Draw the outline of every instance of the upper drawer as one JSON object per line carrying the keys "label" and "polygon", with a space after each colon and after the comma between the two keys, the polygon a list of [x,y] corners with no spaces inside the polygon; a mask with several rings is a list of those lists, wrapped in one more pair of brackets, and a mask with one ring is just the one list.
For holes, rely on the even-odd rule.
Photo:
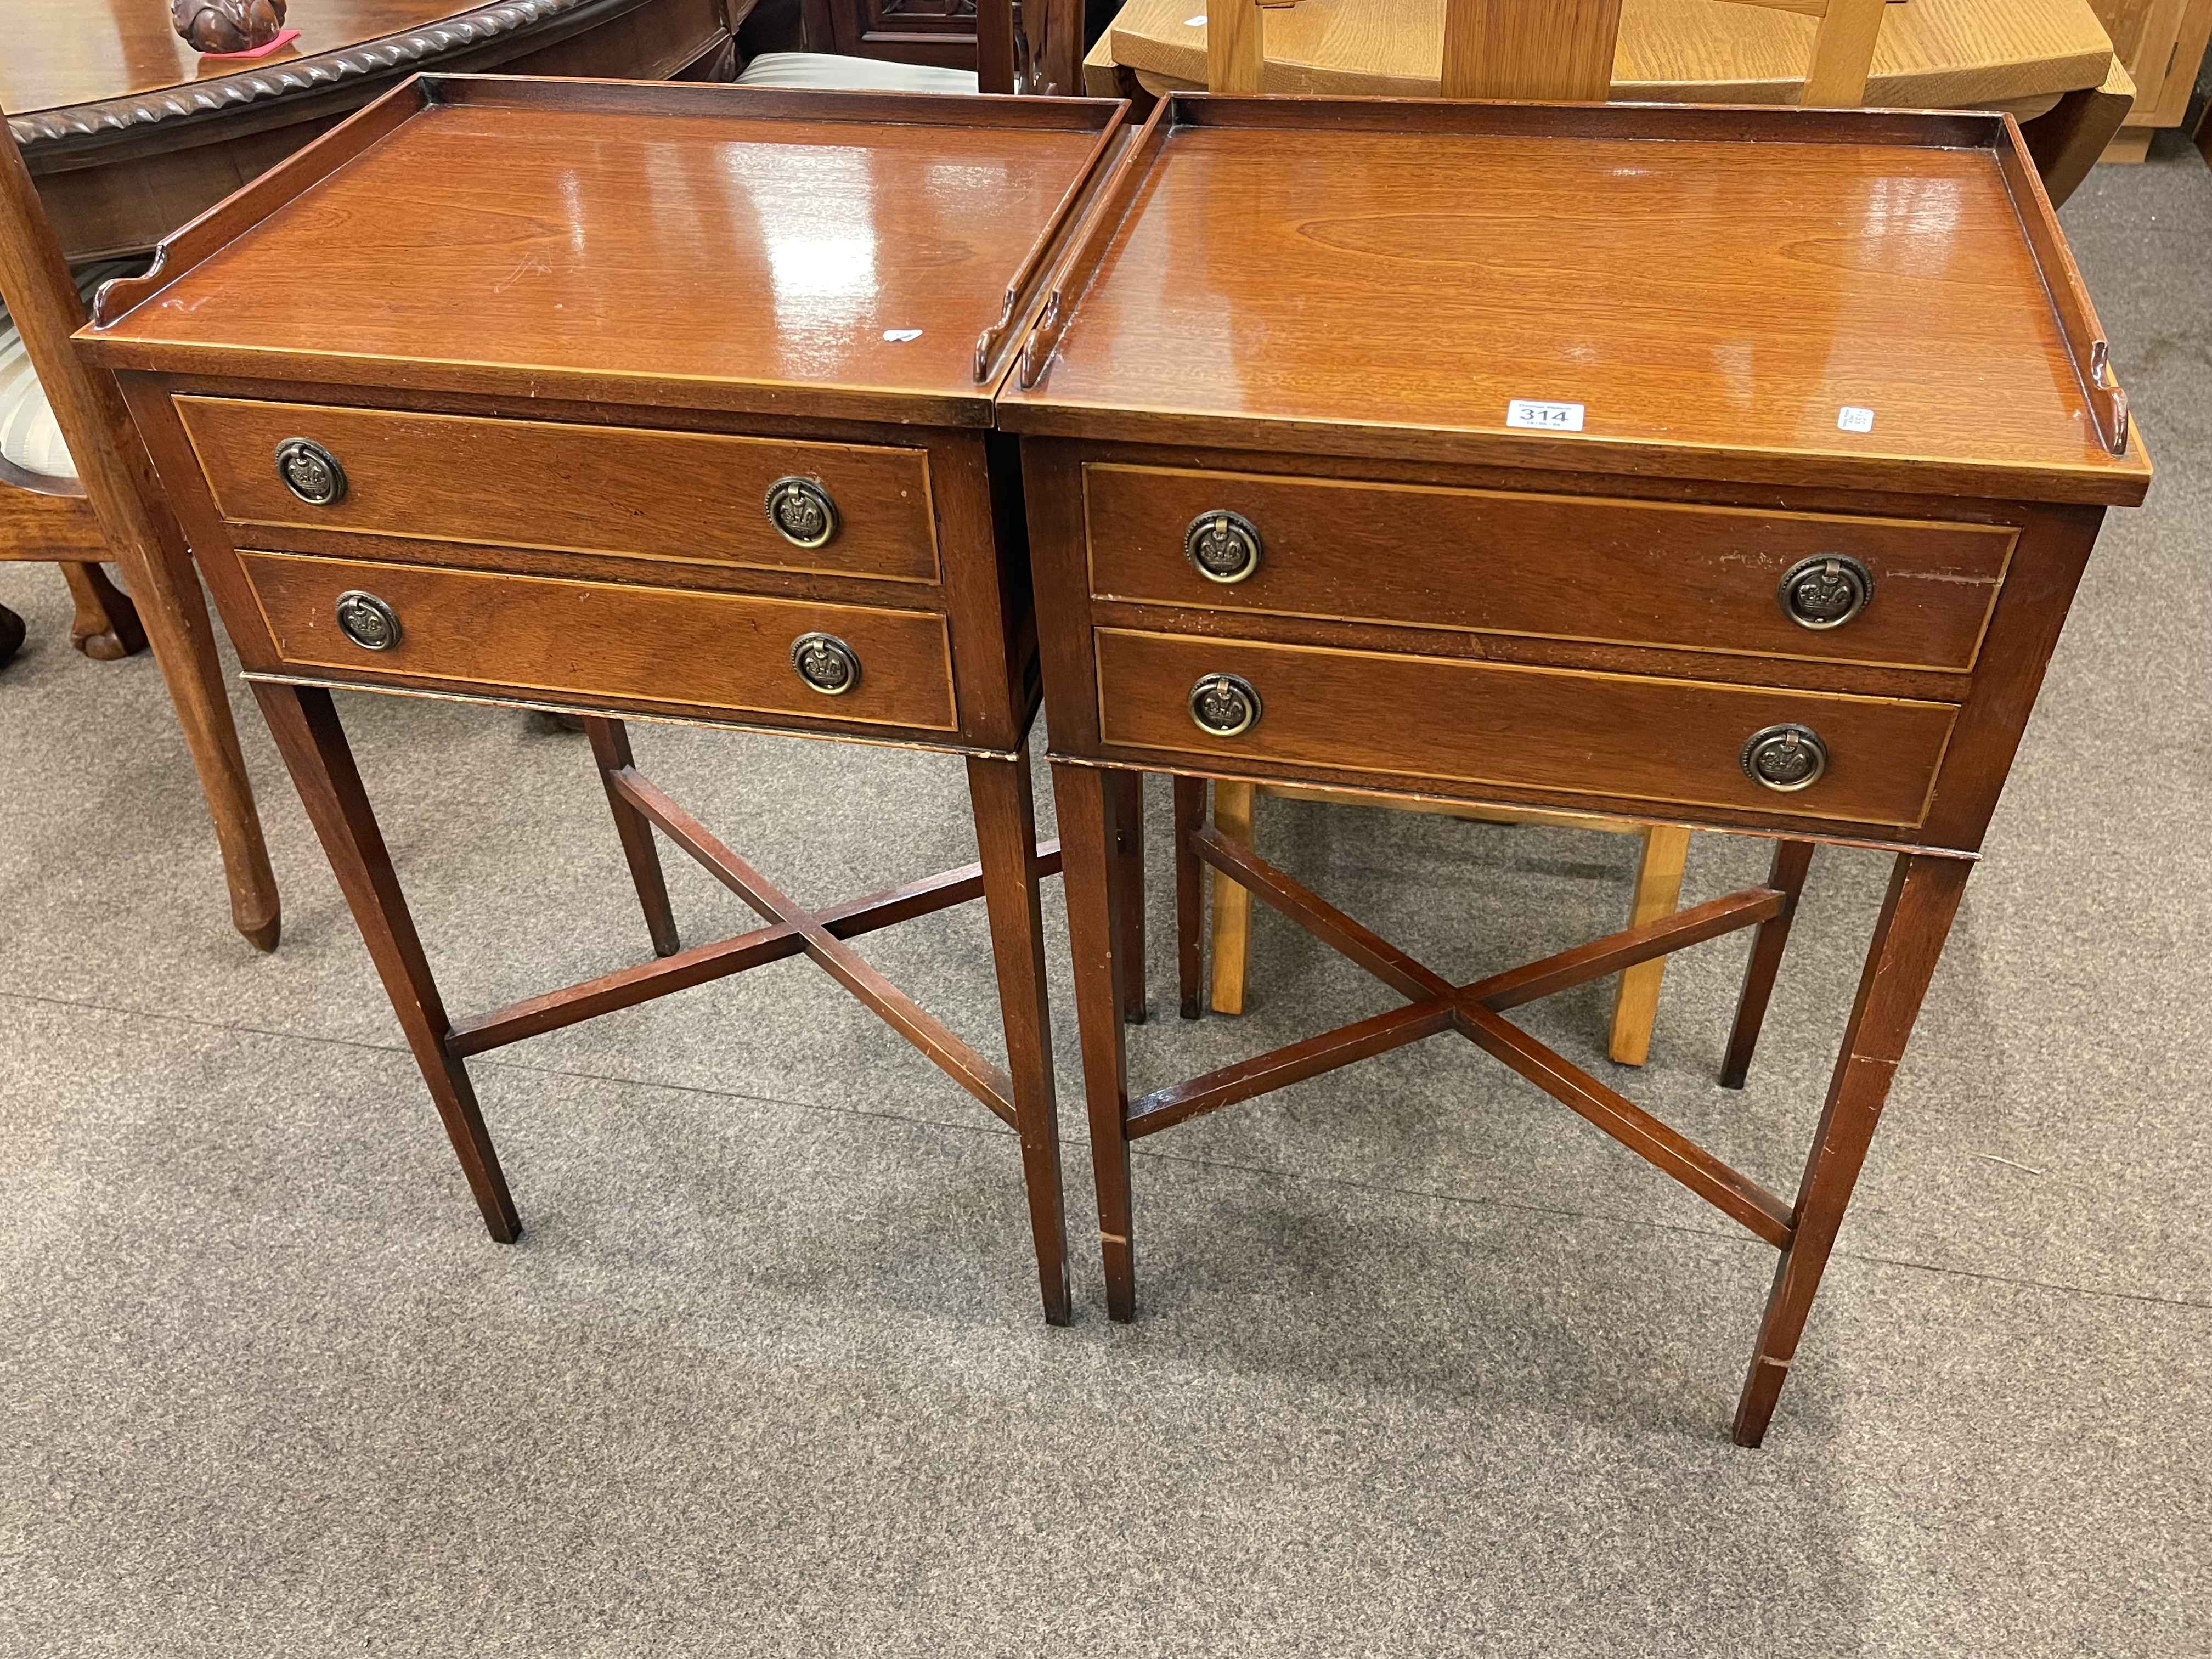
{"label": "upper drawer", "polygon": [[[267,526],[360,532],[573,551],[934,582],[939,574],[926,450],[181,396],[174,401],[225,519],[258,532],[240,542],[282,544]],[[804,478],[827,495],[835,514],[828,539],[817,546],[797,545],[769,520],[769,489],[785,477]],[[320,447],[343,474],[335,499],[321,503],[295,491],[280,469],[277,450],[295,438]],[[301,476],[311,496],[329,493],[312,461]]]}
{"label": "upper drawer", "polygon": [[705,706],[775,723],[774,716],[952,731],[957,717],[945,619],[927,612],[249,551],[239,556],[282,662],[289,668],[362,681],[394,674],[470,692]]}
{"label": "upper drawer", "polygon": [[[1971,668],[2017,532],[2008,527],[1091,464],[1084,469],[1092,592],[1101,598],[1237,611],[1944,670]],[[1228,526],[1229,556],[1213,558],[1233,576],[1245,526],[1258,538],[1259,557],[1246,576],[1226,581],[1205,575],[1185,544],[1194,524],[1220,526],[1224,514],[1246,521]],[[1784,578],[1815,558],[1814,592],[1800,596],[1815,621],[1826,621],[1863,573],[1869,586],[1856,613],[1830,626],[1808,627],[1784,607]]]}

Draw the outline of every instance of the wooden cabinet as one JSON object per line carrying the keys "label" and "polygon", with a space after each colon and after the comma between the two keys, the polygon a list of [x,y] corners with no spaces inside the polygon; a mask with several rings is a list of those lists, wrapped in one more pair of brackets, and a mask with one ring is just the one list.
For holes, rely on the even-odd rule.
{"label": "wooden cabinet", "polygon": [[816,48],[843,54],[970,70],[976,66],[977,0],[806,0],[809,35],[829,43]]}
{"label": "wooden cabinet", "polygon": [[[802,15],[805,42],[814,51],[969,70],[979,69],[977,0],[804,0]],[[1001,70],[1016,92],[1080,97],[1086,91],[1081,61],[1089,28],[1103,28],[1109,7],[1097,19],[1087,19],[1085,0],[987,0],[988,16],[979,25],[987,37],[996,31],[1004,53]],[[984,75],[984,90],[994,90],[994,76]],[[1006,89],[1007,81],[998,81],[996,89]]]}
{"label": "wooden cabinet", "polygon": [[2106,158],[2110,161],[2140,161],[2154,131],[2178,126],[2183,121],[2212,33],[2212,0],[2091,0],[2092,6],[2112,40],[2114,52],[2136,85],[2136,102]]}

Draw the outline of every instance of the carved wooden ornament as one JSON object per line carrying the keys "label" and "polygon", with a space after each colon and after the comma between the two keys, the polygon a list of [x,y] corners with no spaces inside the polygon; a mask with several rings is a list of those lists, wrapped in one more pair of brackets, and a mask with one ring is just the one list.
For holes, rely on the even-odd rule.
{"label": "carved wooden ornament", "polygon": [[288,0],[170,0],[170,12],[176,33],[201,53],[226,54],[248,52],[269,44],[283,30]]}

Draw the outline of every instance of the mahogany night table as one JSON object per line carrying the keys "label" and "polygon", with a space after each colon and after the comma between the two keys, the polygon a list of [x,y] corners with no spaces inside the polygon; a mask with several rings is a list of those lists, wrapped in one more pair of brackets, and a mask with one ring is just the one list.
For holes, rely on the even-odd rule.
{"label": "mahogany night table", "polygon": [[[465,1069],[469,1055],[761,964],[805,954],[1018,1133],[1046,1318],[1068,1317],[1064,1226],[1037,884],[1058,859],[1036,842],[1025,744],[1039,698],[1018,466],[992,432],[992,398],[1105,161],[1125,141],[1119,103],[759,91],[726,86],[424,77],[410,82],[169,239],[151,273],[104,291],[83,346],[115,370],[367,943],[494,1238],[513,1240],[520,1225]],[[657,959],[459,1021],[446,1013],[333,708],[330,686],[526,704],[582,715]],[[965,759],[981,862],[815,912],[797,904],[636,770],[621,715],[671,718],[943,751]],[[850,940],[980,896],[987,903],[1009,1060],[1001,1070],[872,970]],[[763,925],[681,949],[656,853],[656,829],[732,890]]]}
{"label": "mahogany night table", "polygon": [[[1733,1426],[1739,1443],[1762,1440],[1889,1087],[2106,507],[2140,501],[2150,477],[2090,305],[2011,119],[1992,115],[1217,98],[1166,99],[1102,189],[1000,405],[1000,425],[1021,435],[1109,1310],[1126,1321],[1136,1306],[1129,1141],[1409,1042],[1457,1033],[1775,1247],[1779,1262]],[[1204,822],[1209,776],[1593,813],[1774,838],[1767,881],[1546,959],[1459,985],[1413,958]],[[1735,929],[1755,929],[1722,1082],[1741,1085],[1814,846],[1825,842],[1892,852],[1894,869],[1802,1182],[1787,1198],[1730,1167],[1514,1024],[1513,1007]],[[1135,969],[1115,914],[1123,772],[1174,773],[1182,1012],[1198,1013],[1200,866],[1244,885],[1404,997],[1394,1011],[1132,1099],[1117,998]]]}

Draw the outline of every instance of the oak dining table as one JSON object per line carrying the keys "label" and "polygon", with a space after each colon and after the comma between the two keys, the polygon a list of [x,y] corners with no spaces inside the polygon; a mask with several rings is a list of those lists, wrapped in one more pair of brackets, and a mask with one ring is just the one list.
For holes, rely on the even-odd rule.
{"label": "oak dining table", "polygon": [[[2051,200],[2062,204],[2096,161],[2127,117],[2136,92],[2091,0],[1895,0],[1885,16],[1865,102],[1873,106],[1998,110],[2018,119]],[[1811,51],[1814,21],[1788,11],[1704,0],[1624,0],[1611,100],[1760,105],[1796,102]],[[1267,11],[1267,64],[1261,91],[1321,96],[1435,97],[1438,89],[1444,7],[1442,0],[1302,0]],[[1085,88],[1094,95],[1157,95],[1206,86],[1205,7],[1199,0],[1127,0],[1085,60]]]}

